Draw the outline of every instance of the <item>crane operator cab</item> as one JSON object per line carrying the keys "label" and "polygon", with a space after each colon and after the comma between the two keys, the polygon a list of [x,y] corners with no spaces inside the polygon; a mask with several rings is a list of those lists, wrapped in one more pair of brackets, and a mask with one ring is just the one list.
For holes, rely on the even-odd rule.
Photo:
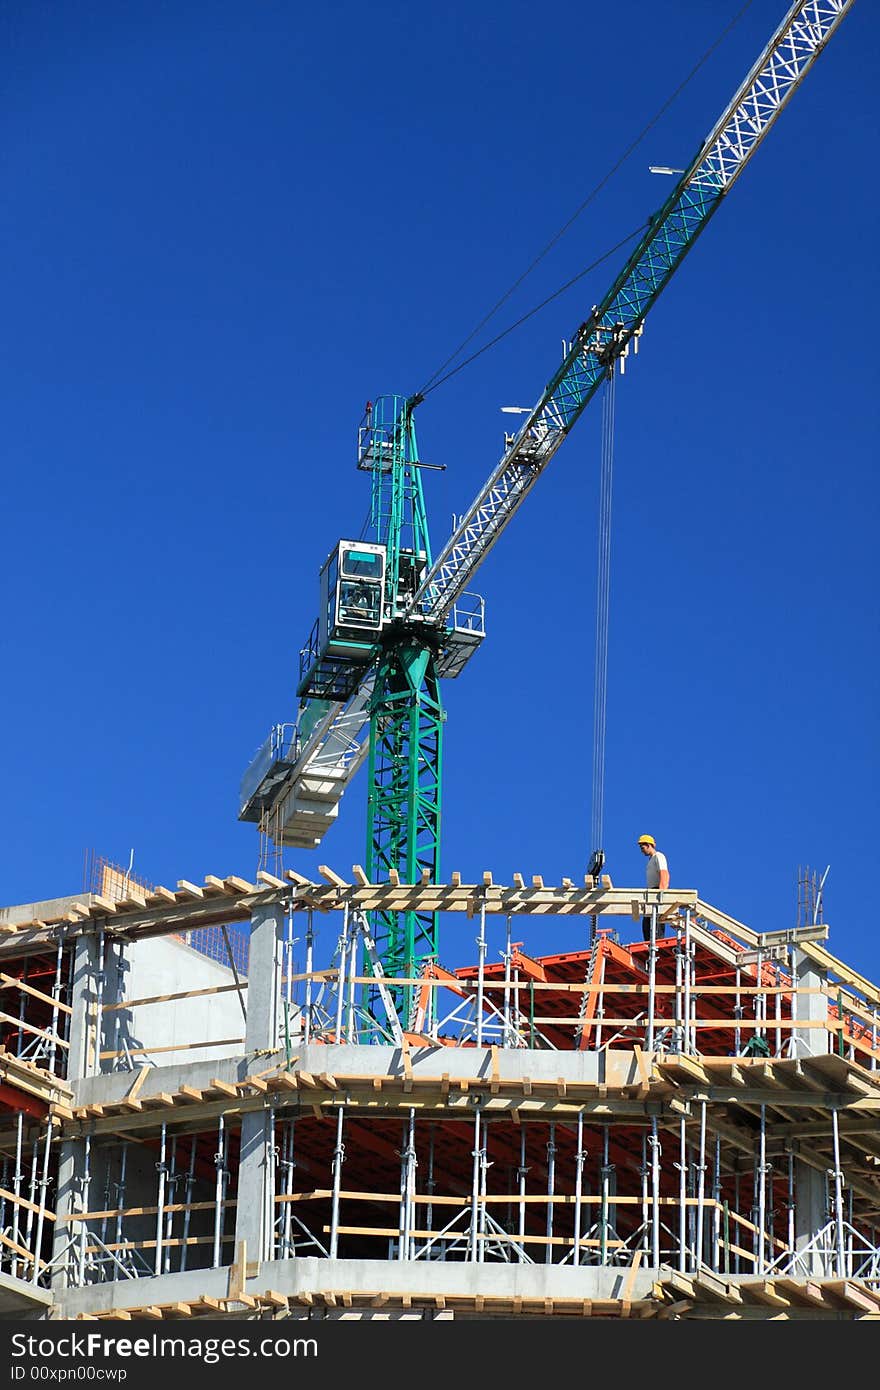
{"label": "crane operator cab", "polygon": [[306,647],[301,653],[299,695],[336,700],[345,699],[356,688],[361,674],[372,658],[384,621],[383,613],[386,563],[386,548],[382,545],[360,541],[340,540],[327,559],[320,573],[319,616]]}
{"label": "crane operator cab", "polygon": [[386,558],[384,546],[342,540],[328,558],[321,572],[320,591],[319,627],[323,627],[322,638],[339,654],[347,652],[356,657],[366,643],[372,649],[375,635],[381,630]]}

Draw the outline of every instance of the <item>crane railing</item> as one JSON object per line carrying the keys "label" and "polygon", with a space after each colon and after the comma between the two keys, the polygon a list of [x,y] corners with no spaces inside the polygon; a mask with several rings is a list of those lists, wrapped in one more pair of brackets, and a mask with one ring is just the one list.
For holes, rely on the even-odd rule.
{"label": "crane railing", "polygon": [[614,285],[575,334],[562,363],[434,563],[410,603],[409,614],[440,622],[468,583],[616,361],[640,333],[645,316],[853,4],[855,0],[796,0],[659,213],[655,215]]}

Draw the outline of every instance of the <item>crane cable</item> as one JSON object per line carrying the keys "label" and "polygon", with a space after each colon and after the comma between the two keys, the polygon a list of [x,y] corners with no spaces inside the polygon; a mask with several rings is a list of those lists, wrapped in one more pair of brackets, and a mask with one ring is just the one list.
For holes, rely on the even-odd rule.
{"label": "crane cable", "polygon": [[611,526],[614,455],[616,375],[613,362],[606,380],[602,403],[600,486],[597,533],[597,588],[594,678],[592,794],[591,835],[593,854],[602,851],[604,832],[608,661],[610,603]]}
{"label": "crane cable", "polygon": [[578,219],[639,146],[753,4],[755,0],[745,0],[745,2],[685,77],[570,216],[525,269],[449,356],[436,370],[416,395],[423,397],[468,365],[574,283],[606,258],[602,257],[554,294],[519,319],[510,327],[468,358],[452,371],[445,371],[481,331]]}

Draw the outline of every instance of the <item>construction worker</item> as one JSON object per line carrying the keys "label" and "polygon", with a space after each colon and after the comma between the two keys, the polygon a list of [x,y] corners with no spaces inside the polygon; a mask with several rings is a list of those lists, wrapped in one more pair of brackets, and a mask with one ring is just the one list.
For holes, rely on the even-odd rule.
{"label": "construction worker", "polygon": [[[656,848],[654,836],[645,834],[639,837],[638,844],[641,851],[648,861],[646,867],[646,886],[647,890],[667,889],[669,885],[669,872],[665,855]],[[643,936],[646,941],[650,941],[651,931],[651,916],[644,916],[642,920]],[[665,925],[658,923],[657,936],[665,936]]]}

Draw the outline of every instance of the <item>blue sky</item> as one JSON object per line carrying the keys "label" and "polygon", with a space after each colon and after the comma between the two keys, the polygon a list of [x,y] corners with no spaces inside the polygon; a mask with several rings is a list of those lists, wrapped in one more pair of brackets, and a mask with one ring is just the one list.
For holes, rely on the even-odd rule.
{"label": "blue sky", "polygon": [[[256,828],[236,822],[238,778],[273,722],[293,717],[297,654],[314,620],[319,566],[335,540],[360,531],[369,481],[354,469],[355,430],[366,398],[418,389],[575,209],[735,15],[735,2],[555,6],[552,17],[531,3],[442,4],[104,3],[63,6],[8,0],[3,9],[2,410],[3,427],[2,902],[13,903],[78,890],[89,846],[156,882],[256,870]],[[649,830],[668,853],[673,880],[762,930],[794,923],[797,865],[832,866],[825,894],[834,950],[877,979],[880,955],[866,891],[877,864],[877,341],[877,11],[863,0],[854,9],[649,317],[639,356],[618,387],[613,538],[606,851],[615,884],[644,881],[635,837]],[[592,668],[600,409],[594,401],[479,574],[490,635],[461,679],[445,685],[448,710],[443,865],[465,874],[580,876],[589,853]],[[558,361],[560,346],[612,280],[612,261],[430,397],[417,416],[422,457],[448,466],[425,477],[435,549],[499,457],[508,404],[532,405]],[[670,187],[647,166],[686,164],[786,9],[758,0],[621,170],[498,316],[502,328],[643,222]],[[319,854],[287,854],[301,872],[364,861],[365,777],[360,777]],[[579,947],[579,928],[565,923],[528,936],[531,950]],[[471,953],[471,926],[453,928],[442,953],[451,964]]]}

